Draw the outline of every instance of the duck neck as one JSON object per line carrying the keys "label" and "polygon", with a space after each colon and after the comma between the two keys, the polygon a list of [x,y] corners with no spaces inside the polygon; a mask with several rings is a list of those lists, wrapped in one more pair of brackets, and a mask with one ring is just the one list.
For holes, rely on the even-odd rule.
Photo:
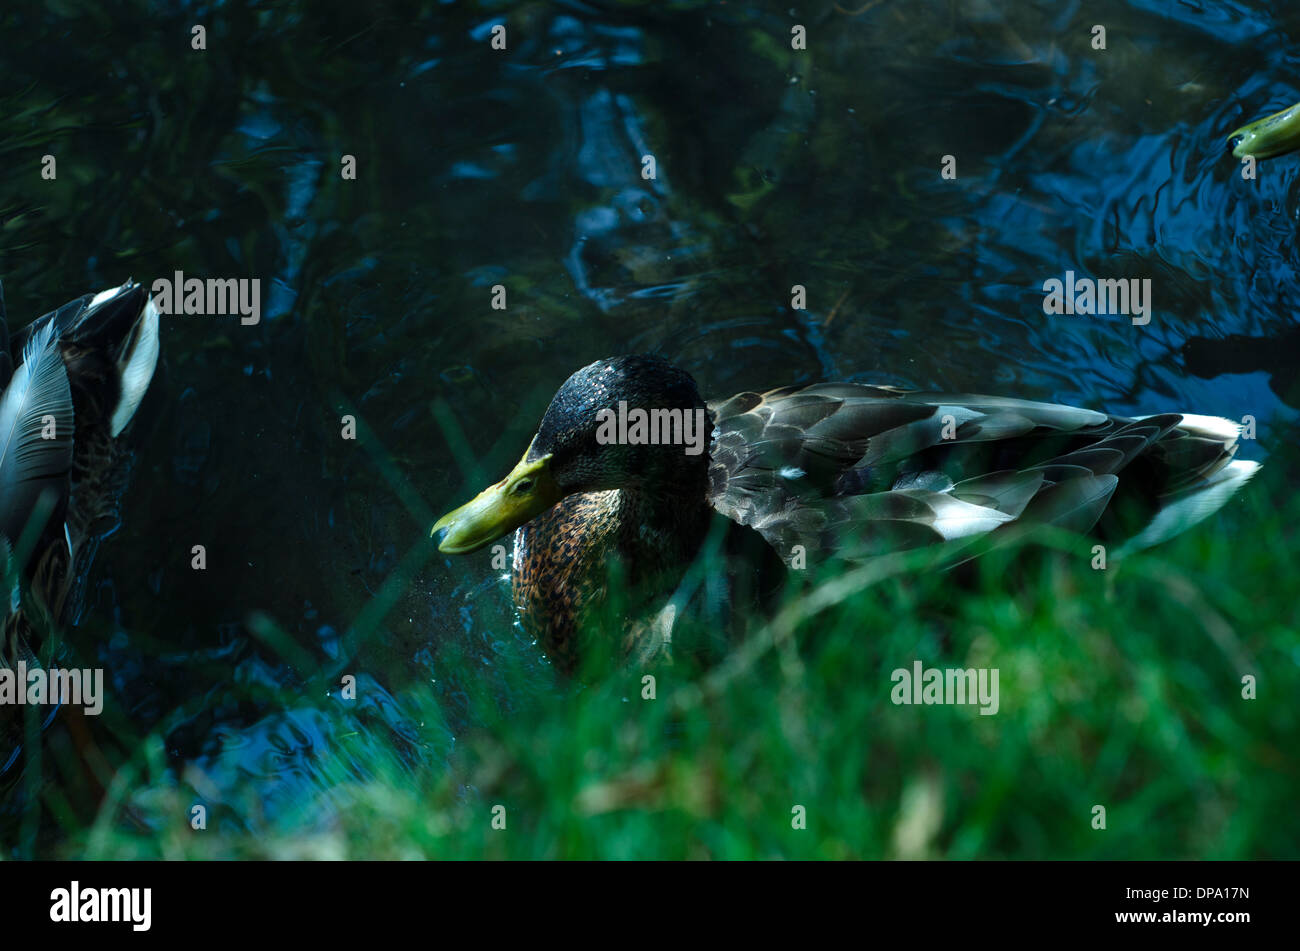
{"label": "duck neck", "polygon": [[[661,473],[657,477],[636,481],[618,490],[618,546],[637,575],[648,575],[693,557],[707,531],[711,507],[708,501],[708,460],[702,455],[700,465],[682,466],[669,477]],[[648,570],[639,570],[643,564]]]}

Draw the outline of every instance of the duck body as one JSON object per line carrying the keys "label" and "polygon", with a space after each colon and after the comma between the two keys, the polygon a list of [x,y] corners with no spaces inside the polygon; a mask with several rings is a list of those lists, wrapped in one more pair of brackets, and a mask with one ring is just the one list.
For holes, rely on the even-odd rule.
{"label": "duck body", "polygon": [[[584,617],[603,600],[611,559],[623,565],[623,576],[652,600],[670,592],[699,550],[711,518],[721,514],[744,535],[761,538],[781,562],[799,567],[827,559],[862,560],[922,546],[990,535],[1018,523],[1040,523],[1094,534],[1129,551],[1169,538],[1217,510],[1259,467],[1234,458],[1240,427],[1226,419],[1174,413],[1134,419],[1068,406],[1002,397],[918,392],[852,383],[823,383],[747,393],[704,404],[690,376],[652,355],[600,360],[574,374],[559,390],[524,458],[506,478],[433,526],[443,552],[470,552],[515,529],[512,590],[521,621],[562,669],[576,668]],[[609,445],[597,438],[600,422],[620,404],[648,409],[706,409],[711,429],[708,452],[692,458],[680,444]],[[625,635],[624,654],[639,653]]]}
{"label": "duck body", "polygon": [[[0,633],[0,669],[17,670],[20,662],[29,670],[40,664],[49,631],[78,622],[87,572],[102,538],[116,528],[127,452],[121,438],[151,382],[159,355],[159,314],[142,285],[130,282],[97,294],[86,294],[39,318],[10,337],[0,292],[0,555],[6,583],[3,629]],[[17,758],[19,720],[12,707],[0,706],[0,773]]]}

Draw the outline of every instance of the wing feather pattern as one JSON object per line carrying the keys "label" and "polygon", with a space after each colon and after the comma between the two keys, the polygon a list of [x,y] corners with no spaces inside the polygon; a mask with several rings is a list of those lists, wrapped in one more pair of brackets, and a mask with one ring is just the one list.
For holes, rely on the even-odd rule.
{"label": "wing feather pattern", "polygon": [[1173,503],[1198,520],[1218,507],[1255,469],[1238,466],[1228,479],[1218,475],[1233,460],[1238,430],[1228,420],[1170,414],[1131,419],[1064,405],[983,395],[918,392],[837,382],[742,394],[709,405],[714,422],[710,492],[714,507],[741,524],[753,527],[789,562],[794,547],[848,557],[866,556],[991,533],[1018,521],[1047,523],[1082,532],[1093,530],[1122,537],[1166,537],[1174,520],[1159,513]]}

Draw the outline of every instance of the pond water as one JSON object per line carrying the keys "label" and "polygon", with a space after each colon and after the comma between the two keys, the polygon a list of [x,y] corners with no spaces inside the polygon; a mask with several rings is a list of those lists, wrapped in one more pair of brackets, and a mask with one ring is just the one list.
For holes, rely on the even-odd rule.
{"label": "pond water", "polygon": [[[106,667],[123,724],[164,735],[168,764],[259,802],[251,827],[314,790],[312,753],[348,733],[414,757],[443,757],[472,715],[466,670],[490,684],[502,659],[532,666],[539,690],[554,689],[535,648],[512,628],[504,591],[479,560],[441,557],[428,542],[429,525],[519,458],[552,392],[573,369],[610,354],[656,350],[692,373],[707,397],[828,378],[1013,395],[1138,414],[1181,410],[1259,420],[1259,454],[1296,436],[1298,346],[1293,322],[1300,155],[1269,160],[1250,181],[1223,145],[1229,130],[1296,101],[1300,7],[1280,2],[1014,2],[923,0],[799,4],[671,2],[395,3],[322,5],[57,4],[0,13],[7,81],[0,96],[0,269],[12,328],[86,291],[166,275],[261,279],[262,318],[165,317],[159,374],[134,427],[135,460],[121,527],[99,550],[76,640],[80,658]],[[1150,279],[1151,318],[1045,315],[1043,282],[1066,275]],[[431,689],[448,716],[437,728],[412,722],[401,695]],[[364,703],[338,702],[339,673],[357,674]],[[21,812],[21,787],[2,808],[7,829]],[[45,153],[57,156],[57,180],[40,178]],[[346,414],[358,418],[360,439],[340,437]],[[807,28],[807,50],[791,49],[794,24]],[[206,24],[206,50],[192,49],[193,25]],[[492,49],[493,25],[505,24],[507,49]],[[207,570],[190,568],[196,544],[207,548]],[[491,308],[493,285],[506,287],[506,309]],[[344,155],[356,157],[356,180],[340,175]],[[792,286],[806,288],[806,308],[791,308]]]}

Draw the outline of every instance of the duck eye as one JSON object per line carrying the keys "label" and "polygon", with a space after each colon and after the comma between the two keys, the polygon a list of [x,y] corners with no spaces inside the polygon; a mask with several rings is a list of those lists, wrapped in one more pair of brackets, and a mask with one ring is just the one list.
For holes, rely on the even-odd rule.
{"label": "duck eye", "polygon": [[530,492],[533,487],[533,480],[528,477],[517,482],[513,490],[515,494],[524,494]]}

